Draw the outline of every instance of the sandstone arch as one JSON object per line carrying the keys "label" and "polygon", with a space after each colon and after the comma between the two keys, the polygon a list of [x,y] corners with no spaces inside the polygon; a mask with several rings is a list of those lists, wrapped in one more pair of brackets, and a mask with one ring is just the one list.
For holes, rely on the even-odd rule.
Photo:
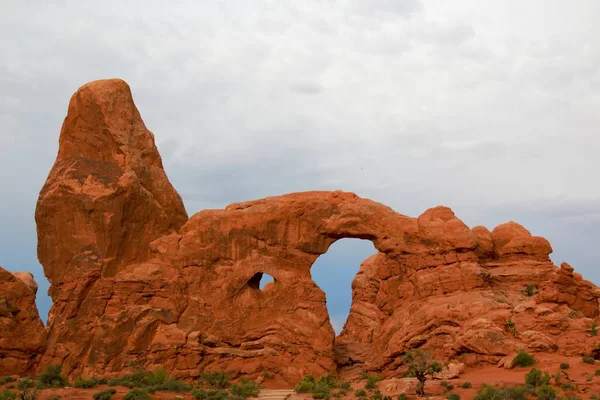
{"label": "sandstone arch", "polygon": [[[534,237],[517,223],[507,223],[491,231],[481,227],[470,229],[447,207],[433,207],[417,218],[405,216],[384,205],[346,192],[304,192],[233,204],[222,210],[203,210],[188,219],[181,199],[166,177],[151,133],[144,127],[127,85],[120,79],[87,83],[73,96],[61,135],[57,160],[40,195],[36,211],[39,258],[52,285],[50,290],[54,303],[50,312],[48,345],[39,367],[61,361],[67,374],[83,376],[120,374],[131,365],[153,368],[160,365],[180,377],[196,376],[201,368],[218,369],[254,378],[267,372],[291,384],[307,373],[322,374],[335,371],[338,364],[354,363],[359,352],[361,368],[395,374],[402,354],[409,347],[426,346],[444,358],[465,357],[466,362],[493,361],[530,341],[510,337],[503,329],[505,318],[518,312],[495,301],[495,289],[487,287],[481,271],[491,274],[513,304],[520,304],[520,283],[534,280],[541,289],[534,302],[555,304],[557,316],[575,310],[590,318],[598,315],[598,290],[567,267],[557,268],[549,261],[550,245],[544,238]],[[364,262],[353,284],[353,302],[349,319],[338,341],[347,347],[335,353],[333,329],[329,323],[324,294],[312,280],[309,271],[317,257],[341,238],[370,239],[379,253]],[[574,345],[569,335],[559,331],[540,339],[528,317],[521,322],[533,332],[528,338],[537,344],[554,342],[561,351],[579,351],[590,342]],[[258,292],[247,283],[260,273],[271,274],[277,281],[269,291]],[[501,339],[491,342],[485,339],[490,332]]]}

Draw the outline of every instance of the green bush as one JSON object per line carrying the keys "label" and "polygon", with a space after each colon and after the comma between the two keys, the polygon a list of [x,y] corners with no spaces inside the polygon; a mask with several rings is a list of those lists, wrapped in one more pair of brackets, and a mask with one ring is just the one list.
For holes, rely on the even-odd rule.
{"label": "green bush", "polygon": [[379,390],[376,390],[370,397],[371,400],[380,400],[384,397],[383,396]]}
{"label": "green bush", "polygon": [[536,294],[537,292],[537,285],[533,284],[531,285],[527,285],[524,291],[522,292],[526,295],[530,297]]}
{"label": "green bush", "polygon": [[357,397],[365,397],[367,394],[365,390],[356,390],[354,394]]}
{"label": "green bush", "polygon": [[255,382],[248,381],[242,378],[241,383],[237,384],[231,384],[230,391],[232,395],[240,397],[245,399],[249,397],[257,397],[259,393],[260,389],[259,385]]}
{"label": "green bush", "polygon": [[540,387],[537,393],[538,400],[555,400],[558,398],[557,397],[555,389],[548,385],[547,385]]}
{"label": "green bush", "polygon": [[108,380],[108,386],[121,386],[126,387],[131,389],[136,388],[140,388],[148,386],[148,384],[146,380],[147,372],[142,370],[139,370],[133,373],[125,375],[122,377],[112,378]]}
{"label": "green bush", "polygon": [[532,392],[525,386],[516,386],[504,388],[499,388],[486,384],[484,384],[479,390],[473,400],[528,400],[528,393]]}
{"label": "green bush", "polygon": [[600,376],[600,369],[596,369],[594,374],[597,376]]}
{"label": "green bush", "polygon": [[587,364],[593,365],[595,363],[595,359],[592,357],[588,356],[584,356],[583,358],[582,356],[582,361]]}
{"label": "green bush", "polygon": [[592,324],[590,331],[591,335],[593,336],[597,336],[597,330],[598,324],[594,321]]}
{"label": "green bush", "polygon": [[446,381],[441,381],[440,386],[445,390],[443,391],[448,392],[454,389],[454,385]]}
{"label": "green bush", "polygon": [[550,381],[551,377],[548,372],[541,373],[543,372],[535,368],[532,368],[529,373],[526,374],[525,379],[525,384],[535,387],[539,387],[548,385]]}
{"label": "green bush", "polygon": [[535,359],[532,355],[527,352],[523,350],[519,350],[514,360],[513,361],[513,366],[517,366],[524,367],[533,365],[535,363]]}
{"label": "green bush", "polygon": [[96,400],[110,400],[112,397],[116,392],[116,390],[112,388],[109,389],[104,391],[98,392],[93,395],[93,399]]}
{"label": "green bush", "polygon": [[12,391],[8,390],[3,390],[5,391],[0,392],[0,400],[15,400],[16,398],[16,393]]}
{"label": "green bush", "polygon": [[466,389],[467,388],[471,388],[472,386],[472,384],[470,382],[466,381],[461,384],[461,387]]}
{"label": "green bush", "polygon": [[162,391],[180,393],[184,393],[192,391],[192,386],[184,382],[177,380],[169,380],[164,383],[146,387],[149,393],[154,393],[158,391]]}
{"label": "green bush", "polygon": [[531,387],[525,386],[513,386],[502,389],[506,400],[528,400],[528,394],[536,395],[534,391]]}
{"label": "green bush", "polygon": [[473,400],[501,400],[505,398],[503,390],[487,384],[484,384],[478,391]]}
{"label": "green bush", "polygon": [[94,388],[99,385],[104,385],[108,383],[108,380],[104,378],[99,378],[93,377],[90,379],[84,379],[80,377],[79,377],[74,381],[73,386],[76,388],[82,388],[86,389],[90,388]]}
{"label": "green bush", "polygon": [[1,378],[0,379],[0,385],[4,385],[8,383],[14,382],[16,379],[10,376],[5,376]]}
{"label": "green bush", "polygon": [[135,388],[128,392],[123,398],[123,400],[151,400],[151,398],[149,394],[146,390],[138,388]]}
{"label": "green bush", "polygon": [[306,376],[296,385],[295,390],[298,393],[307,393],[314,392],[315,386],[316,386],[316,382],[314,376],[310,375]]}
{"label": "green bush", "polygon": [[576,390],[576,388],[573,384],[566,382],[561,385],[561,388],[566,391],[567,390]]}
{"label": "green bush", "polygon": [[[183,382],[175,380],[169,380],[167,371],[164,368],[160,367],[153,372],[149,372],[141,370],[135,372],[118,378],[112,378],[107,381],[109,386],[122,386],[131,389],[137,388],[144,389],[150,393],[154,393],[157,391],[167,391],[180,393],[191,391],[191,386]],[[102,384],[106,383],[104,379],[92,378],[92,380],[86,381],[80,381],[79,383],[88,385],[93,383]]]}
{"label": "green bush", "polygon": [[37,378],[39,388],[60,388],[66,386],[68,383],[67,379],[61,375],[62,369],[62,364],[55,365],[51,365],[47,366],[45,370]]}
{"label": "green bush", "polygon": [[200,374],[200,379],[204,381],[209,387],[216,389],[226,389],[229,385],[229,379],[228,375],[223,372],[217,372],[204,372]]}
{"label": "green bush", "polygon": [[225,400],[229,398],[228,392],[222,389],[212,390],[206,391],[202,389],[192,390],[192,395],[195,400]]}
{"label": "green bush", "polygon": [[570,367],[569,363],[565,362],[564,362],[560,364],[560,369],[569,369]]}
{"label": "green bush", "polygon": [[22,378],[17,381],[17,388],[21,391],[26,391],[26,390],[34,387],[35,386],[35,382],[31,379],[26,377],[27,378]]}
{"label": "green bush", "polygon": [[403,393],[397,396],[397,400],[408,400],[408,395],[405,393]]}
{"label": "green bush", "polygon": [[377,385],[378,382],[382,380],[382,378],[375,374],[371,374],[373,375],[368,375],[366,379],[367,381],[366,385],[365,386],[366,389],[375,389]]}
{"label": "green bush", "polygon": [[446,398],[449,400],[461,400],[461,399],[460,395],[456,394],[449,394]]}

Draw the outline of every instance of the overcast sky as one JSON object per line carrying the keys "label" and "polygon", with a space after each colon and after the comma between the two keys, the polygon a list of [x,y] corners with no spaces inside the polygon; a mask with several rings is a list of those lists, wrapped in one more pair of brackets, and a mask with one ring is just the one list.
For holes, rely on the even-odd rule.
{"label": "overcast sky", "polygon": [[[43,320],[48,312],[47,284],[37,260],[34,212],[37,196],[56,156],[58,136],[71,94],[88,80],[117,77],[128,81],[143,118],[155,135],[168,175],[183,198],[190,215],[204,208],[223,207],[232,202],[297,191],[343,189],[385,203],[403,214],[415,216],[439,203],[449,206],[470,226],[482,224],[490,228],[512,219],[552,241],[554,262],[568,261],[586,278],[600,284],[600,270],[595,252],[600,238],[600,4],[599,0],[503,0],[433,0],[173,1],[17,1],[0,0],[0,265],[10,270],[32,270],[41,286],[38,301]],[[350,280],[372,247],[349,244],[328,263],[349,266],[330,270],[328,278],[339,273]],[[347,306],[336,306],[331,312],[336,327],[342,325]],[[328,298],[350,295],[349,283],[343,292],[327,289]]]}

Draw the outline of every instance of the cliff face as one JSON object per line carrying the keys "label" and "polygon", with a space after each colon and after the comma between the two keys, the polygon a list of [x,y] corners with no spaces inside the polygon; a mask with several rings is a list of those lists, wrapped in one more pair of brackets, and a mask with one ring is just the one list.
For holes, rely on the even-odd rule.
{"label": "cliff face", "polygon": [[[308,373],[321,374],[352,366],[394,374],[404,351],[410,347],[426,347],[446,359],[462,359],[469,363],[495,361],[518,348],[548,352],[583,353],[595,346],[594,337],[585,336],[598,313],[598,290],[566,265],[557,268],[549,261],[550,244],[515,223],[502,224],[491,232],[482,227],[470,229],[446,207],[434,207],[417,218],[406,217],[379,203],[345,192],[305,192],[235,204],[223,210],[200,211],[188,220],[180,197],[167,180],[151,133],[145,128],[126,84],[118,79],[85,84],[72,98],[62,131],[57,159],[39,198],[36,213],[40,260],[51,283],[52,306],[47,347],[40,366],[61,362],[65,373],[84,376],[118,374],[130,368],[163,366],[178,377],[195,376],[205,368],[256,377],[266,372],[292,384]],[[352,311],[341,335],[336,339],[327,314],[324,294],[310,278],[311,264],[340,238],[371,239],[379,253],[364,262],[354,282]],[[261,291],[259,284],[262,272],[273,276],[276,280]]]}
{"label": "cliff face", "polygon": [[11,273],[0,267],[0,376],[17,375],[24,375],[28,373],[34,368],[45,348],[46,342],[46,332],[42,322],[39,317],[35,303],[35,294],[37,290],[37,285],[30,274],[26,272]]}

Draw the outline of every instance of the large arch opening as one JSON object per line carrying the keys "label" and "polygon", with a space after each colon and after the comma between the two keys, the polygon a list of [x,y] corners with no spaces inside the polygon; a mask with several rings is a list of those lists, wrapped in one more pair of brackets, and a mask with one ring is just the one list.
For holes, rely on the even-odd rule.
{"label": "large arch opening", "polygon": [[324,291],[326,298],[326,304],[331,323],[336,335],[340,334],[349,314],[352,301],[352,283],[358,272],[363,261],[378,252],[372,242],[368,240],[349,238],[345,238],[334,242],[324,254],[320,255],[311,268],[311,274],[313,281]]}

